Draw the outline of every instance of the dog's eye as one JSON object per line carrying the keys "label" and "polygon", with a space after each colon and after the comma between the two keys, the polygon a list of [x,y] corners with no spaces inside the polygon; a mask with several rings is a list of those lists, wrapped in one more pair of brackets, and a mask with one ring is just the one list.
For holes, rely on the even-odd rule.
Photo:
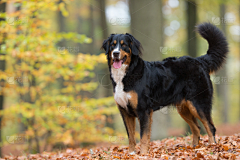
{"label": "dog's eye", "polygon": [[125,43],[124,45],[123,43],[122,47],[126,47]]}
{"label": "dog's eye", "polygon": [[113,48],[115,45],[116,44],[112,44]]}

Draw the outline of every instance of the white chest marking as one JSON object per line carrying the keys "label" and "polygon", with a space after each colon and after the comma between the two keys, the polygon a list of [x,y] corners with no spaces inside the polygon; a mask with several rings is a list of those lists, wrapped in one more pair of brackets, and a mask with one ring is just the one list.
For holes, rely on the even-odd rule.
{"label": "white chest marking", "polygon": [[127,109],[128,99],[132,98],[130,94],[123,91],[124,87],[122,81],[122,80],[124,77],[126,73],[125,72],[128,65],[122,64],[121,68],[117,69],[116,69],[113,67],[111,67],[111,69],[112,77],[115,83],[116,83],[115,90],[114,98],[117,103],[122,107]]}

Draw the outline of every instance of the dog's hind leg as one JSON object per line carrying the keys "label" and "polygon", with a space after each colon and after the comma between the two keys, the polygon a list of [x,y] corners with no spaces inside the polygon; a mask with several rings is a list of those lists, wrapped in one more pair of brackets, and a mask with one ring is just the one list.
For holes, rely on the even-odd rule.
{"label": "dog's hind leg", "polygon": [[210,114],[204,114],[206,121],[205,119],[205,124],[208,126],[209,130],[209,132],[213,133],[212,134],[212,138],[210,134],[209,138],[209,142],[212,143],[216,143],[215,135],[216,131],[216,129],[213,123],[212,118]]}
{"label": "dog's hind leg", "polygon": [[187,108],[187,103],[183,102],[180,106],[177,106],[177,110],[181,117],[187,122],[190,127],[191,131],[193,135],[193,140],[192,145],[194,146],[198,145],[200,137],[200,128],[197,122],[197,120],[191,113],[188,107]]}
{"label": "dog's hind leg", "polygon": [[135,147],[136,143],[135,139],[134,135],[135,137],[135,123],[136,125],[135,120],[136,118],[135,117],[128,114],[125,109],[124,109],[120,107],[118,107],[124,122],[125,127],[128,135],[129,143],[129,153],[130,153],[135,151]]}
{"label": "dog's hind leg", "polygon": [[[194,117],[197,117],[203,124],[206,130],[208,135],[210,145],[212,143],[216,143],[215,136],[216,129],[212,121],[211,114],[211,106],[209,106],[208,107],[207,103],[195,103],[195,105],[193,105],[194,103],[190,102],[192,101],[187,101],[187,105],[190,111]],[[195,108],[198,107],[198,110]],[[212,104],[210,103],[208,103],[210,105]],[[200,104],[201,104],[203,105],[201,106]]]}
{"label": "dog's hind leg", "polygon": [[145,113],[140,112],[138,115],[139,120],[140,124],[140,138],[141,138],[140,142],[141,154],[145,154],[148,153],[150,140],[151,135],[151,131],[152,117],[153,112],[151,109],[150,113],[143,112]]}

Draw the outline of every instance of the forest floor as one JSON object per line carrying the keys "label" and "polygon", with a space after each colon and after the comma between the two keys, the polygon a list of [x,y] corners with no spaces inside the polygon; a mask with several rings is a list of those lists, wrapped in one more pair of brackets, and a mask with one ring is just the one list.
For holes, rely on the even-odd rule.
{"label": "forest floor", "polygon": [[217,144],[208,145],[208,136],[201,136],[200,143],[196,148],[191,147],[192,136],[167,138],[160,141],[151,141],[150,146],[149,154],[143,155],[140,154],[140,146],[138,142],[136,149],[136,154],[130,155],[128,151],[128,146],[117,145],[113,145],[108,147],[97,147],[90,149],[79,148],[77,149],[70,149],[70,148],[60,152],[44,152],[40,154],[32,154],[25,156],[5,156],[4,159],[53,159],[57,160],[66,159],[100,159],[104,160],[113,159],[145,159],[149,160],[154,159],[183,160],[194,159],[196,160],[201,159],[240,159],[240,133],[229,136],[216,136]]}

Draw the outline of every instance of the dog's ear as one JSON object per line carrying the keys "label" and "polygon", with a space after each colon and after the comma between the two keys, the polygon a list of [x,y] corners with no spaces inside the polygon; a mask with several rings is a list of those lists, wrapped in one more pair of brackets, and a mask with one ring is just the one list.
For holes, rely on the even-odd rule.
{"label": "dog's ear", "polygon": [[131,45],[129,46],[131,46],[132,54],[137,55],[141,55],[142,53],[142,48],[143,50],[141,43],[130,34],[128,33],[126,33],[127,37],[128,35],[131,41]]}
{"label": "dog's ear", "polygon": [[112,38],[115,34],[111,34],[106,40],[105,39],[102,45],[101,49],[104,49],[106,52],[106,56],[108,54],[110,45],[109,44]]}

